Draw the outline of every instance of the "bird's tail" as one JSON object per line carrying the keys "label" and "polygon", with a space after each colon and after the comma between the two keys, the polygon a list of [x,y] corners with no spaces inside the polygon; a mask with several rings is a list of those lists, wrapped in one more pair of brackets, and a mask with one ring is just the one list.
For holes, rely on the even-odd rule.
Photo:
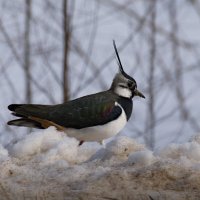
{"label": "bird's tail", "polygon": [[[7,122],[8,125],[21,126],[33,128],[45,129],[44,128],[41,124],[41,123],[33,119],[27,118],[29,117],[25,114],[27,113],[25,109],[24,111],[24,107],[28,106],[26,105],[28,104],[12,104],[8,106],[8,109],[11,111],[13,111],[12,115],[17,116],[15,117],[20,117],[19,119],[13,120]],[[22,107],[23,111],[24,112],[20,112]]]}
{"label": "bird's tail", "polygon": [[41,123],[35,121],[27,118],[19,118],[21,119],[12,120],[7,122],[8,125],[21,126],[25,127],[34,128],[44,129],[41,125]]}

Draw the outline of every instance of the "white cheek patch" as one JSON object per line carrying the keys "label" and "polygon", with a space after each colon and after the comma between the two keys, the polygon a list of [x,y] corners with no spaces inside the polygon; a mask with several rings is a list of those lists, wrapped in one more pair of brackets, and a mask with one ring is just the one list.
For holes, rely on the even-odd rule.
{"label": "white cheek patch", "polygon": [[115,88],[114,92],[118,95],[123,97],[130,98],[132,97],[132,92],[129,90],[131,89],[125,88],[119,86]]}

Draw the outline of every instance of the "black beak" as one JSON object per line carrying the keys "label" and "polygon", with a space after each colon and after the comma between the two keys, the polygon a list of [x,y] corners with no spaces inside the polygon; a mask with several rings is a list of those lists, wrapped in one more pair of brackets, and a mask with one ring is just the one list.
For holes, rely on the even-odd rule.
{"label": "black beak", "polygon": [[134,89],[134,95],[137,96],[142,97],[140,98],[145,98],[145,97],[140,91],[136,89],[135,91]]}

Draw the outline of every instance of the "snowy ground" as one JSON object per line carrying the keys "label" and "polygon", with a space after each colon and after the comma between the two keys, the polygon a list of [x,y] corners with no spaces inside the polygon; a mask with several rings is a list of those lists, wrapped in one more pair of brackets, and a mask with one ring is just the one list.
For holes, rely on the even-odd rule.
{"label": "snowy ground", "polygon": [[110,199],[114,200],[125,199],[146,199],[150,200],[163,199],[200,199],[200,134],[188,142],[183,144],[172,144],[164,149],[152,152],[132,139],[124,136],[117,137],[108,143],[104,147],[96,143],[86,143],[78,148],[78,141],[72,138],[68,138],[65,134],[58,132],[51,126],[49,129],[31,133],[15,143],[6,147],[0,146],[0,200],[20,199],[76,199]]}

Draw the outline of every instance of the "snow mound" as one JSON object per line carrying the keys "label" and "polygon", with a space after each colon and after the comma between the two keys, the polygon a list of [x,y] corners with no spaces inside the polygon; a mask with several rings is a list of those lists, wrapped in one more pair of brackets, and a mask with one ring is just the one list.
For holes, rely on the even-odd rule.
{"label": "snow mound", "polygon": [[156,160],[155,156],[154,156],[152,151],[146,149],[146,150],[135,152],[131,153],[128,158],[127,163],[128,165],[132,164],[132,165],[134,164],[140,166],[146,166],[151,164],[155,162]]}
{"label": "snow mound", "polygon": [[74,138],[68,137],[65,133],[57,131],[55,127],[51,127],[43,131],[38,131],[25,136],[24,138],[13,145],[9,150],[10,156],[24,160],[34,159],[40,162],[40,164],[49,164],[55,161],[63,160],[67,162],[72,164],[82,162],[87,160],[101,145],[89,143],[84,144],[79,148],[79,142]]}
{"label": "snow mound", "polygon": [[174,143],[169,145],[158,152],[156,154],[160,157],[173,160],[183,165],[188,167],[195,168],[199,167],[200,169],[200,135],[197,135],[188,142],[181,144],[176,144]]}
{"label": "snow mound", "polygon": [[160,150],[154,152],[149,150],[143,145],[137,143],[134,139],[124,136],[120,136],[116,137],[105,145],[87,142],[80,146],[76,139],[67,137],[64,133],[56,131],[52,126],[48,129],[31,133],[18,140],[13,144],[8,145],[9,149],[0,144],[0,199],[16,199],[16,195],[20,199],[200,199],[200,135],[198,135],[190,141],[183,144],[172,144]]}
{"label": "snow mound", "polygon": [[0,161],[7,158],[8,156],[8,152],[0,143]]}
{"label": "snow mound", "polygon": [[117,164],[121,163],[126,160],[131,152],[134,152],[139,151],[144,149],[144,145],[138,143],[132,139],[126,136],[116,136],[115,139],[107,143],[104,148],[99,149],[90,159],[89,161],[96,160],[104,161],[104,163],[107,162],[111,164]]}
{"label": "snow mound", "polygon": [[117,137],[106,145],[106,149],[109,150],[107,151],[114,155],[122,155],[120,156],[128,155],[130,152],[142,150],[144,149],[144,145],[140,144],[139,144],[134,140],[126,136],[121,136]]}

